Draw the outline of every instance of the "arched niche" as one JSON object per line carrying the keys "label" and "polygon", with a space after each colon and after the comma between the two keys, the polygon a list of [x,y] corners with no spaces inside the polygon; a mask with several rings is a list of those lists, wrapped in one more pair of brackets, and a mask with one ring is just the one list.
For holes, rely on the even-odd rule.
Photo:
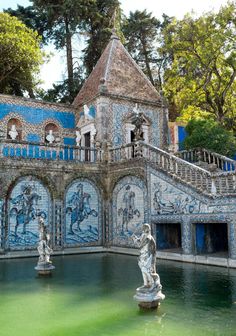
{"label": "arched niche", "polygon": [[56,143],[60,142],[60,133],[59,128],[55,123],[51,122],[50,122],[46,124],[44,130],[44,139],[45,143],[51,143],[49,144]]}
{"label": "arched niche", "polygon": [[37,246],[39,237],[38,226],[38,220],[39,216],[42,216],[49,227],[51,232],[51,200],[47,188],[43,185],[41,181],[31,176],[27,176],[18,180],[10,192],[7,201],[7,221],[6,234],[7,248],[11,250],[20,250],[35,249]]}
{"label": "arched niche", "polygon": [[102,236],[101,227],[101,199],[100,194],[97,188],[94,183],[86,179],[77,179],[69,185],[66,191],[65,200],[65,245],[71,246],[86,245],[97,245],[101,243]]}
{"label": "arched niche", "polygon": [[7,124],[7,139],[12,140],[21,141],[22,139],[22,124],[20,120],[16,118],[10,118]]}
{"label": "arched niche", "polygon": [[132,235],[141,233],[142,224],[148,220],[147,205],[147,190],[144,181],[139,178],[135,176],[126,176],[117,182],[113,191],[112,202],[112,221],[111,238],[113,246],[132,247],[133,245]]}

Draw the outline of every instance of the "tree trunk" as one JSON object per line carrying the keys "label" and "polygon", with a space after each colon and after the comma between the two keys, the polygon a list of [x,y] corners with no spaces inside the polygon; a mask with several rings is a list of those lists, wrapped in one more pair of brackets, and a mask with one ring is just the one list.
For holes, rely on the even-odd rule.
{"label": "tree trunk", "polygon": [[73,94],[73,64],[72,45],[72,35],[69,28],[69,23],[67,18],[65,18],[66,39],[66,50],[67,64],[68,82],[68,87],[70,96],[74,95]]}
{"label": "tree trunk", "polygon": [[154,86],[154,82],[150,66],[149,62],[148,55],[144,41],[143,42],[141,38],[142,48],[143,46],[143,52],[145,60],[146,69],[147,71],[147,75],[149,79],[153,86]]}

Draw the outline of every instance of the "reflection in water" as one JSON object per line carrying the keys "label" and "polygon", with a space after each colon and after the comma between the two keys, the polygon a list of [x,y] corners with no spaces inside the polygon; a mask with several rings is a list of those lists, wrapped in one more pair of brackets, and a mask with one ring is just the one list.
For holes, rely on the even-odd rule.
{"label": "reflection in water", "polygon": [[152,336],[187,336],[204,335],[231,336],[235,335],[236,325],[235,317],[236,309],[236,270],[223,268],[180,263],[160,260],[157,265],[166,299],[161,305],[158,311],[141,312],[133,298],[135,290],[142,280],[138,267],[136,257],[116,255],[96,254],[60,257],[53,257],[53,263],[56,267],[52,277],[46,278],[37,277],[34,267],[37,262],[36,258],[0,261],[0,313],[1,335],[8,336],[25,336],[33,334],[37,336],[57,336],[66,335],[71,336],[104,335],[141,336],[145,335]]}

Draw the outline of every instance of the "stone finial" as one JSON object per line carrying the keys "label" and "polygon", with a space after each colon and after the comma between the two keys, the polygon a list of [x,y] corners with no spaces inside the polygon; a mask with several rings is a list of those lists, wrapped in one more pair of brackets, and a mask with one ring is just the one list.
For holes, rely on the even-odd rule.
{"label": "stone finial", "polygon": [[108,92],[107,85],[106,87],[106,82],[105,78],[101,78],[99,82],[99,91],[100,93],[104,93]]}
{"label": "stone finial", "polygon": [[117,7],[116,7],[112,16],[111,20],[113,28],[112,27],[112,32],[111,39],[119,39],[118,35],[117,34],[116,24],[117,16]]}

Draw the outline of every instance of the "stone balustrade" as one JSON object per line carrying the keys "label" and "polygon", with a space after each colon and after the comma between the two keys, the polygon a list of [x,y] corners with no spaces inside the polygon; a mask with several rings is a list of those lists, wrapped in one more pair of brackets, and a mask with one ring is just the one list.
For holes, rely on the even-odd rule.
{"label": "stone balustrade", "polygon": [[[122,146],[113,148],[108,146],[106,150],[99,148],[91,148],[57,144],[46,144],[8,141],[2,141],[0,144],[0,158],[15,158],[45,160],[55,160],[75,162],[86,162],[90,163],[107,162],[112,163],[125,162],[133,160],[141,159],[145,160],[160,170],[167,173],[177,180],[181,181],[190,186],[195,188],[201,192],[211,195],[236,194],[236,178],[235,161],[223,156],[204,150],[199,150],[183,151],[177,155],[171,154],[163,150],[140,141]],[[208,170],[193,163],[199,162],[199,158],[204,162],[208,162],[210,165],[215,164],[219,170]]]}
{"label": "stone balustrade", "polygon": [[[235,161],[232,160],[217,154],[212,156],[217,163],[218,167],[223,167],[227,164],[230,170],[226,171],[216,172],[209,171],[188,161],[199,162],[196,158],[197,150],[187,151],[181,152],[182,154],[177,156],[155,147],[142,142],[136,142],[110,150],[110,162],[118,162],[128,160],[136,159],[141,157],[157,167],[158,169],[171,175],[177,180],[182,181],[190,186],[195,188],[200,191],[210,195],[225,194],[236,194],[236,172],[234,168]],[[210,152],[203,150],[201,154],[212,164],[212,157],[207,156]]]}
{"label": "stone balustrade", "polygon": [[[218,169],[225,171],[235,171],[236,163],[236,161],[233,160],[227,157],[214,152],[212,152],[208,150],[200,148],[195,148],[197,149],[186,150],[175,153],[175,155],[183,159],[184,160],[192,163],[203,162],[209,165],[213,165]],[[211,166],[209,166],[209,169],[211,169]]]}
{"label": "stone balustrade", "polygon": [[75,161],[76,162],[88,162],[93,163],[102,161],[102,151],[99,149],[66,145],[56,144],[47,144],[33,143],[19,142],[9,141],[0,142],[0,158],[8,157],[9,158],[37,159],[50,160]]}

